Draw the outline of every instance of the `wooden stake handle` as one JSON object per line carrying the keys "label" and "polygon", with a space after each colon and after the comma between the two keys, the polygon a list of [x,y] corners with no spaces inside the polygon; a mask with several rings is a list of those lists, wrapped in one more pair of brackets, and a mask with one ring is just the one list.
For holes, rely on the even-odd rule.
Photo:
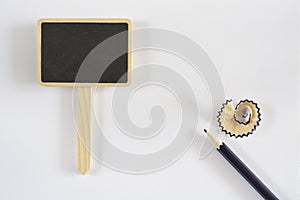
{"label": "wooden stake handle", "polygon": [[90,169],[90,142],[91,120],[91,88],[89,87],[79,87],[78,90],[78,128],[77,149],[77,167],[78,169],[83,175],[87,173]]}

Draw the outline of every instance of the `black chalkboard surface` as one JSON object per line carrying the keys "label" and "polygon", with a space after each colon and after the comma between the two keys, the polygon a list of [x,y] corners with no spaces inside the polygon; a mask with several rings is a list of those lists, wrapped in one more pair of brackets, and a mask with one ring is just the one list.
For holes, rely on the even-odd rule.
{"label": "black chalkboard surface", "polygon": [[[130,77],[131,57],[129,51],[130,38],[129,31],[131,27],[130,21],[126,19],[43,19],[39,21],[39,73],[39,82],[45,86],[71,86],[89,83],[100,86],[114,86],[128,83]],[[86,57],[94,50],[94,55],[90,58]],[[81,76],[77,76],[81,67]],[[94,49],[100,45],[102,49]],[[115,53],[116,57],[111,56]]]}

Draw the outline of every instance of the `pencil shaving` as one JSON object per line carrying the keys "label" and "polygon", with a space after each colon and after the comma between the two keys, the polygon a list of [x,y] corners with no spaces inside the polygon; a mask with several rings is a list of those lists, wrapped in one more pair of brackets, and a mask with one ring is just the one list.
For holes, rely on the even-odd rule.
{"label": "pencil shaving", "polygon": [[260,110],[257,105],[257,104],[250,100],[245,99],[239,102],[235,108],[232,100],[227,100],[223,105],[217,116],[219,124],[219,125],[225,133],[235,137],[237,137],[235,138],[247,136],[251,134],[255,131],[257,126],[259,126],[259,122],[261,121],[260,115]]}

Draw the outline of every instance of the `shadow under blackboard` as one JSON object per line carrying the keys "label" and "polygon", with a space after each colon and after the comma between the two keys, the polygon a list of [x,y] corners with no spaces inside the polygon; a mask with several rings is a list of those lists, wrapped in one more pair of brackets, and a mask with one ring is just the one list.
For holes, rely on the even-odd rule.
{"label": "shadow under blackboard", "polygon": [[12,50],[11,55],[12,55],[11,59],[13,64],[12,76],[14,83],[24,85],[38,85],[37,78],[37,26],[34,24],[23,24],[19,26],[15,26],[12,30]]}
{"label": "shadow under blackboard", "polygon": [[[76,90],[73,97],[73,88],[62,88],[61,108],[61,116],[59,116],[61,120],[61,136],[60,141],[58,141],[60,145],[59,158],[60,165],[62,170],[69,173],[76,174],[80,174],[76,168],[76,163],[77,157],[76,159],[77,131],[77,126],[76,122],[77,120],[73,117],[76,117],[77,107],[77,95]],[[75,102],[72,102],[74,98]],[[74,105],[74,110],[72,106],[72,105]]]}

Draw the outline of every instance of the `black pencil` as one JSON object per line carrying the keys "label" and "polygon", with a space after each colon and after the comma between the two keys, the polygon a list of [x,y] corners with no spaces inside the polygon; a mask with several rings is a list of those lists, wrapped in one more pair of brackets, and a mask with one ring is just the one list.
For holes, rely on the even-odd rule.
{"label": "black pencil", "polygon": [[254,173],[237,157],[225,143],[219,140],[218,140],[210,133],[209,133],[205,128],[204,131],[209,137],[212,140],[220,154],[239,172],[258,193],[265,199],[269,200],[278,199]]}

